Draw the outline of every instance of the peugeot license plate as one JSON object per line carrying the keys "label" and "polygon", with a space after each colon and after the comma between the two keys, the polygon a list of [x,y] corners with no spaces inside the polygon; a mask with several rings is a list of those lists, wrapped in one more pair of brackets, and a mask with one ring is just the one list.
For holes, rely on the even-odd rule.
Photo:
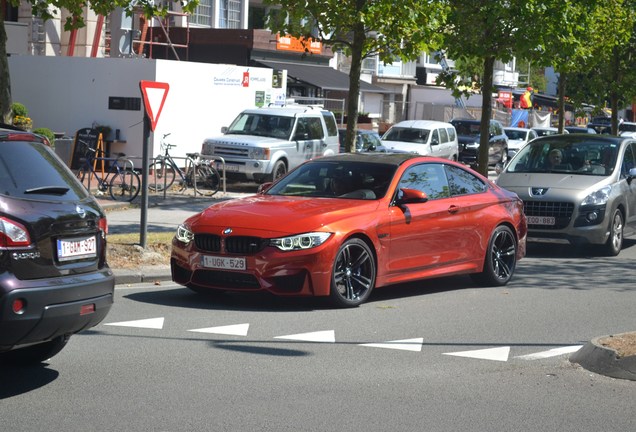
{"label": "peugeot license plate", "polygon": [[224,257],[203,255],[202,259],[202,263],[203,267],[215,269],[232,270],[246,270],[246,259],[243,257]]}
{"label": "peugeot license plate", "polygon": [[57,255],[59,261],[66,261],[70,260],[96,257],[96,237],[94,236],[85,238],[67,239],[57,239]]}
{"label": "peugeot license plate", "polygon": [[543,216],[527,216],[527,223],[530,225],[548,225],[552,226],[555,225],[555,217]]}

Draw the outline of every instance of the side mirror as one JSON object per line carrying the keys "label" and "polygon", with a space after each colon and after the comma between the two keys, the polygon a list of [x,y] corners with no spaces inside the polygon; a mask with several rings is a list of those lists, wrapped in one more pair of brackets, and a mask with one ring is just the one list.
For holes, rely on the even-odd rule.
{"label": "side mirror", "polygon": [[310,139],[309,138],[309,134],[305,132],[299,132],[295,134],[294,139],[294,140],[298,141],[302,141]]}
{"label": "side mirror", "polygon": [[259,185],[257,190],[257,194],[263,194],[272,186],[273,182],[267,182]]}
{"label": "side mirror", "polygon": [[227,126],[223,126],[221,129],[221,133],[225,134],[228,131],[228,127]]}
{"label": "side mirror", "polygon": [[428,201],[427,194],[419,190],[406,188],[400,188],[398,194],[396,201],[396,205],[401,206],[406,204],[419,203],[424,203]]}
{"label": "side mirror", "polygon": [[435,139],[432,139],[431,141],[431,145],[439,145],[439,140]]}
{"label": "side mirror", "polygon": [[636,168],[631,168],[628,173],[627,180],[627,182],[630,186],[636,175]]}

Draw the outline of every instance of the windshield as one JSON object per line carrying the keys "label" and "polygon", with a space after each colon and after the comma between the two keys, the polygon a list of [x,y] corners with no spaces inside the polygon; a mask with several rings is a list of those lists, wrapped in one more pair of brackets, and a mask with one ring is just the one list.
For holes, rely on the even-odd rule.
{"label": "windshield", "polygon": [[285,116],[271,115],[252,113],[242,113],[235,119],[226,132],[226,134],[233,134],[252,135],[268,137],[280,139],[290,140],[291,133],[294,122],[294,118]]}
{"label": "windshield", "polygon": [[287,196],[340,198],[370,200],[382,198],[386,193],[397,166],[392,164],[372,163],[348,161],[324,161],[316,160],[302,165],[274,184],[265,194],[270,195],[282,195]]}
{"label": "windshield", "polygon": [[430,131],[425,129],[408,128],[398,127],[392,127],[382,138],[382,140],[389,141],[396,141],[416,143],[427,143]]}
{"label": "windshield", "polygon": [[521,150],[511,161],[506,170],[507,172],[530,173],[556,172],[589,175],[608,176],[614,171],[618,152],[618,146],[615,142],[592,140],[583,140],[543,139],[538,141],[533,141],[526,145]]}
{"label": "windshield", "polygon": [[506,129],[505,132],[509,139],[514,140],[524,140],[526,139],[527,131],[511,130]]}
{"label": "windshield", "polygon": [[458,135],[467,136],[471,136],[478,137],[480,134],[480,122],[456,121],[452,123],[456,130]]}

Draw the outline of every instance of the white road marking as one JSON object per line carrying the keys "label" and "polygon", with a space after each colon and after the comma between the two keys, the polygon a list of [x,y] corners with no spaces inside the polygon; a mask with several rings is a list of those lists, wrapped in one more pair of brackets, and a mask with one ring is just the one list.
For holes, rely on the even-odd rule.
{"label": "white road marking", "polygon": [[423,338],[416,338],[412,339],[409,339],[390,341],[382,343],[373,343],[359,344],[359,346],[382,348],[402,350],[421,352],[423,343]]}
{"label": "white road marking", "polygon": [[322,331],[305,333],[283,336],[279,336],[273,337],[276,339],[297,340],[301,341],[322,342],[328,342],[335,343],[335,331],[330,330],[328,331]]}
{"label": "white road marking", "polygon": [[105,323],[104,325],[114,326],[133,327],[138,328],[161,329],[163,328],[164,320],[163,316],[162,318],[155,318],[139,320],[121,322],[113,323]]}
{"label": "white road marking", "polygon": [[579,350],[583,345],[577,345],[575,346],[569,346],[563,347],[526,355],[516,356],[515,358],[526,360],[533,360],[542,359],[546,358],[553,357],[565,354],[573,353]]}
{"label": "white road marking", "polygon": [[502,347],[467,351],[458,352],[450,353],[442,353],[446,355],[472,358],[507,362],[510,350],[510,346],[506,347]]}
{"label": "white road marking", "polygon": [[213,327],[197,329],[187,330],[193,332],[219,334],[227,335],[246,336],[249,328],[249,323],[232,325]]}

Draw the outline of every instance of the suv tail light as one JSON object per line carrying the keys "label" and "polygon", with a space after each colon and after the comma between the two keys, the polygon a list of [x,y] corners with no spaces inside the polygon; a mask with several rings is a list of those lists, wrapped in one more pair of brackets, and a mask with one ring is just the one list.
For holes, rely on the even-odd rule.
{"label": "suv tail light", "polygon": [[100,218],[98,222],[98,228],[102,231],[104,235],[108,234],[108,227],[107,220],[104,216],[104,218]]}
{"label": "suv tail light", "polygon": [[21,224],[4,217],[0,217],[0,247],[25,247],[31,245],[31,240],[27,229]]}

